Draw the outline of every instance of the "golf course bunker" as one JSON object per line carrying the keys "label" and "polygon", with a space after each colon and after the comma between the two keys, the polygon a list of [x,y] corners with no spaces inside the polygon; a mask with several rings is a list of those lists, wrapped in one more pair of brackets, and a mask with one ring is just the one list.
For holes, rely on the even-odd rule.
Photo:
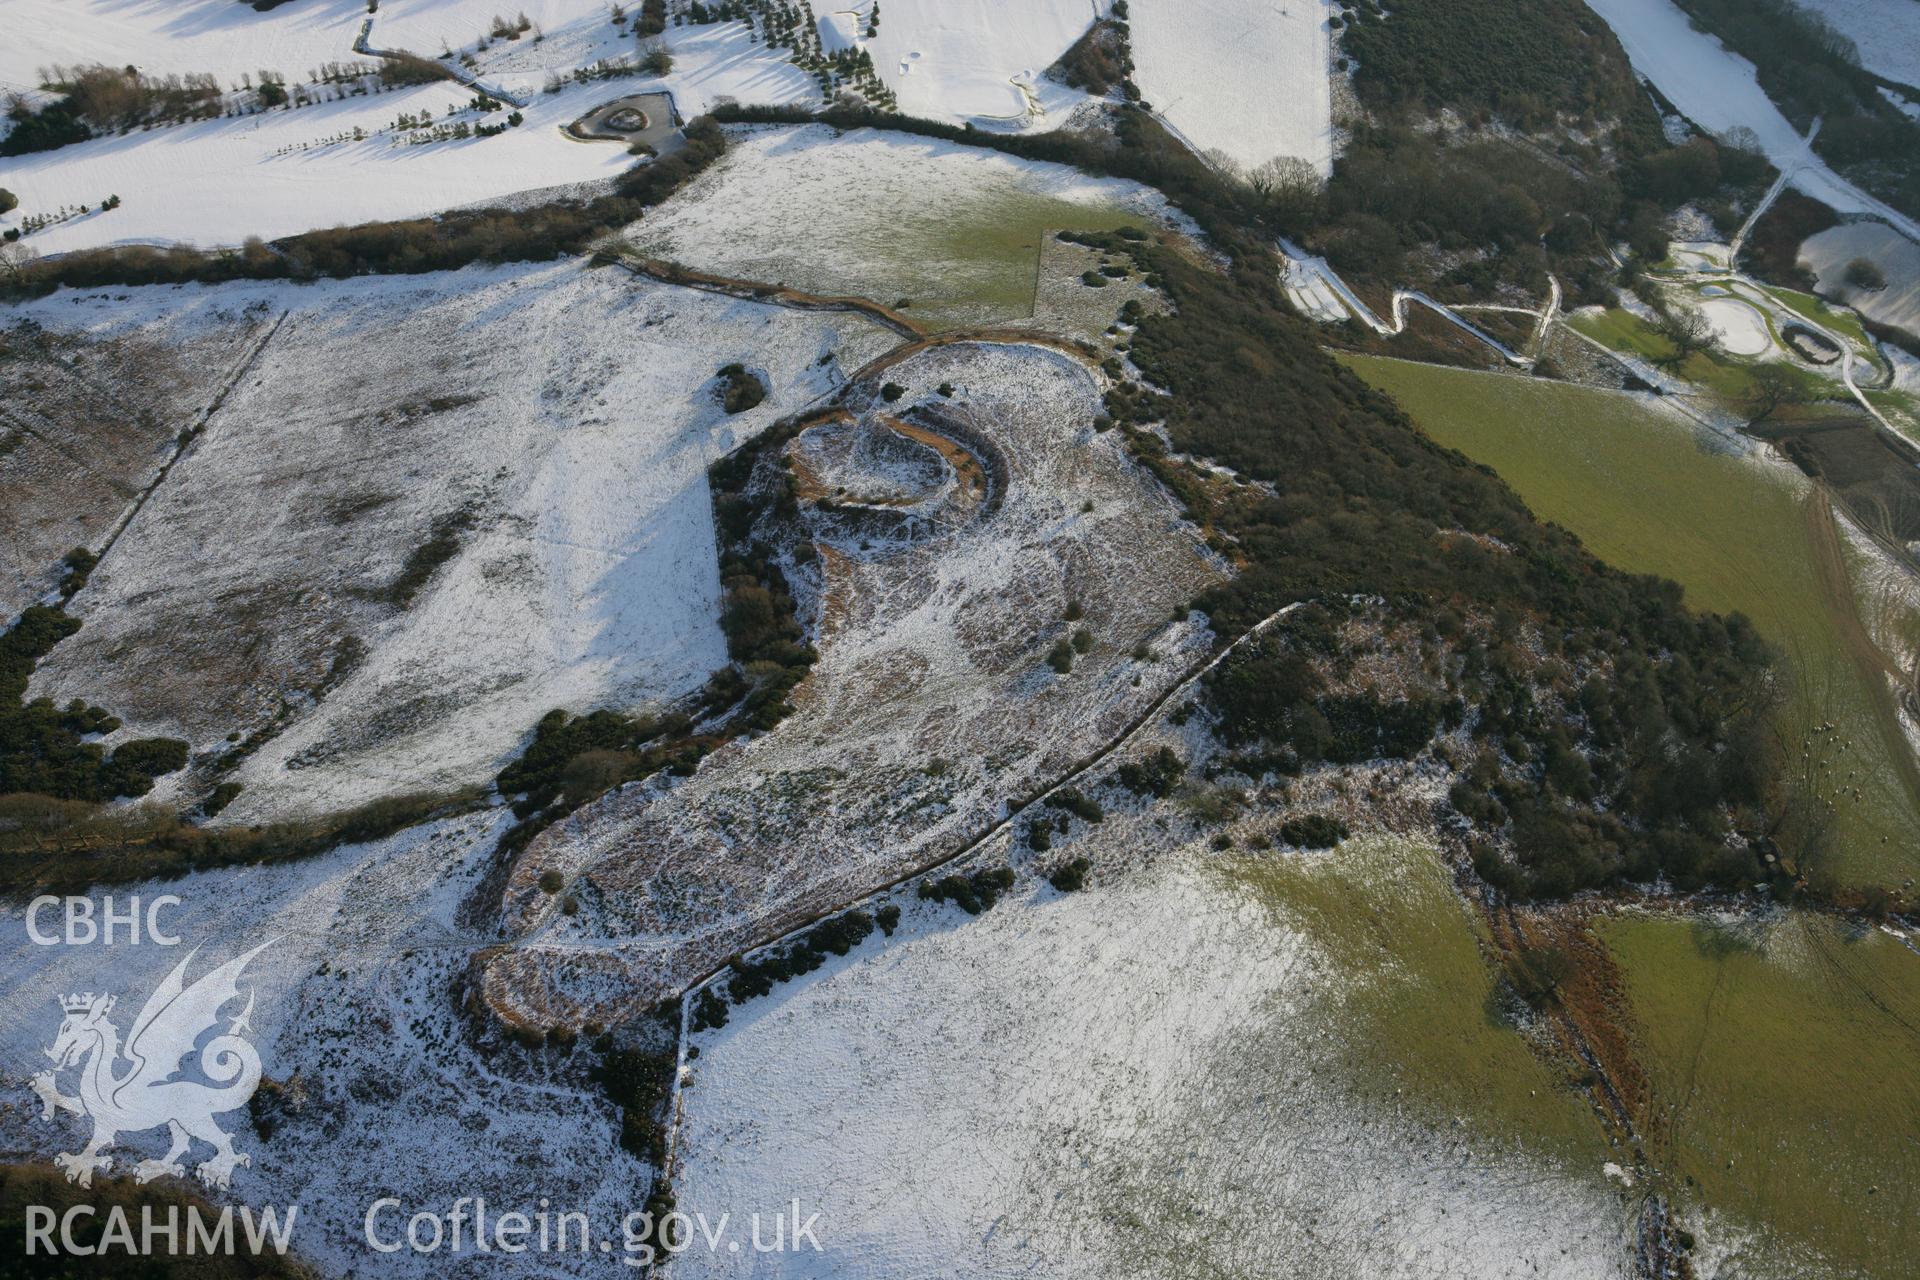
{"label": "golf course bunker", "polygon": [[1800,358],[1817,365],[1829,365],[1840,359],[1842,351],[1839,345],[1824,335],[1801,325],[1787,325],[1782,332],[1787,343]]}
{"label": "golf course bunker", "polygon": [[1728,353],[1739,356],[1755,356],[1766,353],[1773,345],[1765,319],[1756,308],[1744,302],[1729,298],[1711,298],[1702,302],[1700,310],[1712,326],[1722,346]]}
{"label": "golf course bunker", "polygon": [[628,143],[643,143],[656,149],[677,131],[677,117],[671,95],[662,92],[623,96],[603,103],[565,127],[564,132],[575,139],[584,141],[601,140]]}

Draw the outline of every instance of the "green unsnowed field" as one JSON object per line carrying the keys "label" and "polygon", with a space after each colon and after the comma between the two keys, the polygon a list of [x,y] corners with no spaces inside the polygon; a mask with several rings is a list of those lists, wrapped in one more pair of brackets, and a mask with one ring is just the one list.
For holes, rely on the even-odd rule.
{"label": "green unsnowed field", "polygon": [[1920,1245],[1920,956],[1887,934],[1793,911],[1770,923],[1718,926],[1708,921],[1636,914],[1602,921],[1598,929],[1625,978],[1640,1060],[1652,1086],[1654,1159],[1714,1253],[1731,1252],[1717,1274],[1760,1277],[1909,1276]]}
{"label": "green unsnowed field", "polygon": [[1438,854],[1427,844],[1373,834],[1349,840],[1329,855],[1245,858],[1232,864],[1232,873],[1253,888],[1286,925],[1301,929],[1332,959],[1346,986],[1336,1020],[1342,1029],[1343,1073],[1361,1097],[1389,1112],[1408,1110],[1423,1122],[1447,1127],[1462,1119],[1483,1139],[1554,1159],[1568,1169],[1591,1177],[1610,1156],[1597,1121],[1571,1078],[1535,1053],[1501,1008],[1485,926],[1456,894]]}
{"label": "green unsnowed field", "polygon": [[1550,382],[1364,357],[1348,357],[1353,369],[1395,398],[1430,436],[1497,470],[1539,516],[1572,530],[1600,557],[1626,570],[1664,575],[1681,583],[1694,608],[1747,614],[1782,655],[1787,695],[1780,722],[1796,780],[1809,725],[1836,723],[1835,741],[1852,743],[1842,754],[1815,741],[1806,762],[1815,772],[1822,756],[1832,756],[1840,773],[1853,772],[1862,797],[1838,800],[1828,869],[1842,881],[1898,883],[1920,869],[1920,797],[1915,794],[1910,750],[1887,711],[1885,684],[1860,651],[1862,634],[1848,557],[1798,471],[1738,454],[1733,447],[1678,416],[1632,396]]}
{"label": "green unsnowed field", "polygon": [[[1752,389],[1751,364],[1738,358],[1696,351],[1677,364],[1672,362],[1677,351],[1672,342],[1647,322],[1622,309],[1610,309],[1597,315],[1582,313],[1568,318],[1568,325],[1612,350],[1640,357],[1733,403],[1748,395]],[[1795,380],[1808,398],[1841,400],[1847,397],[1844,387],[1839,383],[1790,364],[1782,364],[1795,375]]]}
{"label": "green unsnowed field", "polygon": [[638,252],[706,272],[772,283],[825,295],[858,295],[890,306],[905,301],[907,314],[934,329],[1010,323],[1033,317],[1042,238],[1051,231],[1104,232],[1149,225],[1134,187],[1080,181],[1065,170],[860,130],[836,141],[824,127],[758,132],[737,141],[727,160],[627,231],[627,240]]}

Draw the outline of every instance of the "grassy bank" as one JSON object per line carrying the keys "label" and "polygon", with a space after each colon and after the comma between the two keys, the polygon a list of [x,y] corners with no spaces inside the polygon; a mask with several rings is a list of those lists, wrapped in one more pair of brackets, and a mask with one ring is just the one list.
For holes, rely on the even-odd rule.
{"label": "grassy bank", "polygon": [[1247,858],[1234,864],[1231,874],[1250,887],[1284,924],[1301,930],[1334,961],[1345,987],[1338,1009],[1328,1011],[1341,1028],[1346,1074],[1363,1097],[1389,1111],[1408,1111],[1424,1123],[1445,1126],[1461,1120],[1481,1139],[1513,1145],[1591,1174],[1608,1157],[1598,1122],[1566,1071],[1537,1055],[1504,1014],[1504,997],[1486,957],[1491,944],[1483,923],[1459,898],[1436,851],[1422,843],[1389,836],[1363,836],[1324,856]]}
{"label": "grassy bank", "polygon": [[1603,921],[1598,927],[1625,979],[1639,1057],[1651,1086],[1650,1153],[1685,1204],[1708,1212],[1710,1244],[1735,1249],[1740,1275],[1899,1275],[1920,1246],[1920,1078],[1913,1069],[1920,1041],[1920,958],[1892,937],[1820,916],[1792,913],[1772,924],[1719,925],[1712,921],[1636,915]]}

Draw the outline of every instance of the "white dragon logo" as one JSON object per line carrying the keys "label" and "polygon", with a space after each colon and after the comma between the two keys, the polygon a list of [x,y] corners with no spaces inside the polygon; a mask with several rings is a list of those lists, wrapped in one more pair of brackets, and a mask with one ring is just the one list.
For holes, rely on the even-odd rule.
{"label": "white dragon logo", "polygon": [[[164,1158],[139,1161],[133,1172],[138,1183],[185,1172],[181,1161],[195,1138],[216,1148],[212,1158],[196,1166],[195,1175],[209,1187],[226,1189],[236,1166],[251,1166],[250,1156],[235,1152],[230,1137],[212,1118],[245,1105],[258,1086],[262,1069],[256,1049],[240,1036],[250,1028],[253,993],[224,1033],[199,1046],[200,1037],[217,1026],[220,1008],[240,995],[235,982],[244,968],[271,940],[185,985],[184,973],[194,954],[190,953],[152,993],[135,1020],[123,1049],[118,1030],[108,1018],[117,998],[89,993],[61,998],[64,1020],[48,1056],[56,1069],[35,1075],[31,1086],[43,1104],[42,1119],[51,1119],[57,1109],[91,1118],[94,1134],[81,1151],[53,1157],[70,1181],[89,1188],[95,1171],[109,1169],[112,1159],[101,1153],[121,1135],[167,1126],[172,1143]],[[81,1070],[78,1098],[59,1093],[55,1074],[76,1065]],[[182,1060],[196,1053],[201,1074],[211,1083],[181,1078]]]}

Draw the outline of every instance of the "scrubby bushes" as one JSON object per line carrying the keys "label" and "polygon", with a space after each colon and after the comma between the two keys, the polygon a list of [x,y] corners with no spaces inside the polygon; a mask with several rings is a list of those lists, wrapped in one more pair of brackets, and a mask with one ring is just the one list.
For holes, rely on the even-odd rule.
{"label": "scrubby bushes", "polygon": [[1103,821],[1105,814],[1099,803],[1076,789],[1064,788],[1049,796],[1046,801],[1049,806],[1063,810],[1091,824],[1098,824]]}
{"label": "scrubby bushes", "polygon": [[[223,1252],[211,1246],[188,1253],[189,1224],[197,1220],[212,1229],[231,1210],[201,1197],[197,1183],[172,1178],[142,1183],[131,1177],[96,1176],[88,1187],[77,1186],[65,1172],[44,1163],[9,1163],[0,1167],[0,1251],[15,1260],[6,1267],[9,1276],[47,1278],[85,1274],[100,1280],[113,1278],[194,1276],[198,1280],[305,1280],[314,1273],[298,1256],[298,1244],[284,1255],[271,1248],[227,1247]],[[59,1219],[76,1256],[92,1255],[90,1263],[60,1262],[58,1251],[28,1233],[36,1218],[28,1209],[41,1208]],[[149,1223],[179,1232],[177,1247],[151,1256],[132,1247],[127,1225]],[[294,1216],[290,1211],[282,1216],[290,1228]],[[36,1251],[44,1262],[32,1263]]]}
{"label": "scrubby bushes", "polygon": [[1084,857],[1078,857],[1059,867],[1049,874],[1048,879],[1051,886],[1057,890],[1064,893],[1077,891],[1084,887],[1090,867],[1089,861]]}
{"label": "scrubby bushes", "polygon": [[49,698],[24,702],[28,681],[37,662],[63,639],[77,631],[81,624],[57,608],[34,604],[0,639],[0,796],[30,792],[58,799],[98,802],[148,793],[155,777],[178,770],[187,763],[188,744],[175,739],[142,739],[125,742],[111,752],[87,737],[117,731],[121,721],[101,709],[76,700],[59,709]]}
{"label": "scrubby bushes", "polygon": [[474,518],[471,509],[464,507],[436,518],[427,539],[410,552],[398,576],[387,587],[383,598],[402,609],[408,607],[437,570],[457,554],[464,534],[472,528]]}
{"label": "scrubby bushes", "polygon": [[1051,70],[1064,84],[1102,98],[1120,85],[1132,74],[1132,61],[1123,24],[1104,19],[1094,23],[1068,50]]}
{"label": "scrubby bushes", "polygon": [[933,881],[922,880],[917,889],[917,895],[924,900],[954,903],[970,915],[977,915],[992,908],[1003,894],[1013,886],[1016,877],[1010,868],[1001,867],[976,872],[969,876],[950,874]]}
{"label": "scrubby bushes", "polygon": [[378,840],[441,813],[478,803],[476,793],[406,795],[387,798],[327,818],[249,828],[205,829],[157,807],[103,810],[94,804],[34,794],[0,795],[0,893],[78,892],[94,885],[176,875],[223,866],[283,862],[313,856],[342,844]]}
{"label": "scrubby bushes", "polygon": [[1858,257],[1850,260],[1845,269],[1844,279],[1849,286],[1859,289],[1871,291],[1883,290],[1888,286],[1884,272],[1873,260],[1863,257]]}
{"label": "scrubby bushes", "polygon": [[1162,746],[1144,760],[1121,764],[1112,776],[1114,782],[1136,795],[1164,798],[1171,795],[1185,774],[1185,763],[1170,748]]}
{"label": "scrubby bushes", "polygon": [[730,415],[738,414],[759,405],[766,396],[768,388],[762,380],[739,363],[730,363],[719,370],[718,396],[726,412]]}
{"label": "scrubby bushes", "polygon": [[1365,3],[1354,9],[1355,20],[1345,29],[1344,46],[1356,62],[1355,88],[1370,106],[1452,107],[1460,111],[1498,110],[1524,125],[1550,122],[1555,112],[1592,116],[1620,116],[1631,110],[1639,93],[1630,68],[1611,32],[1578,0],[1397,0],[1386,17]]}
{"label": "scrubby bushes", "polygon": [[691,722],[683,713],[658,717],[630,717],[605,708],[577,717],[557,708],[541,718],[525,751],[499,773],[497,783],[503,795],[515,797],[514,810],[522,819],[563,801],[574,807],[623,782],[645,777],[663,768],[690,773],[711,744],[710,740],[687,737]]}
{"label": "scrubby bushes", "polygon": [[874,916],[855,909],[813,927],[794,941],[755,960],[737,958],[730,964],[731,974],[727,986],[728,997],[735,1005],[768,994],[775,984],[818,969],[828,955],[845,956],[871,934],[875,927]]}
{"label": "scrubby bushes", "polygon": [[1337,819],[1322,814],[1312,814],[1288,819],[1281,825],[1280,834],[1283,841],[1298,848],[1311,849],[1332,848],[1346,839],[1349,833],[1346,825]]}
{"label": "scrubby bushes", "polygon": [[592,1076],[621,1113],[620,1145],[635,1156],[658,1166],[666,1153],[665,1132],[659,1115],[671,1094],[676,1055],[662,1051],[608,1048]]}
{"label": "scrubby bushes", "polygon": [[[1522,692],[1539,682],[1504,652],[1454,638],[1468,653],[1467,683],[1443,700],[1425,696],[1387,702],[1324,694],[1311,671],[1314,637],[1262,640],[1222,665],[1206,685],[1228,741],[1298,758],[1348,761],[1417,751],[1431,733],[1462,722],[1466,703],[1480,713],[1475,736],[1497,743],[1517,734],[1530,758],[1500,764],[1501,775],[1530,789],[1556,788],[1543,806],[1578,826],[1567,806],[1605,806],[1635,853],[1590,842],[1591,861],[1567,860],[1575,884],[1596,884],[1651,867],[1702,875],[1704,845],[1723,840],[1741,809],[1763,802],[1770,765],[1764,746],[1766,649],[1745,619],[1692,615],[1674,584],[1608,570],[1562,530],[1539,524],[1497,477],[1423,437],[1389,399],[1323,359],[1274,291],[1269,270],[1238,269],[1225,277],[1148,245],[1134,250],[1166,283],[1177,309],[1140,319],[1130,355],[1149,380],[1169,393],[1136,410],[1137,396],[1110,399],[1109,412],[1162,422],[1175,450],[1218,460],[1273,487],[1270,495],[1239,486],[1225,493],[1173,477],[1196,517],[1232,534],[1249,564],[1242,574],[1201,597],[1216,626],[1233,634],[1303,597],[1386,596],[1383,620],[1422,623],[1443,603],[1503,612],[1510,625],[1534,618],[1558,662],[1575,669],[1606,662],[1616,674],[1592,699],[1607,714],[1586,737],[1567,742],[1556,782],[1544,774],[1555,718]],[[1528,843],[1542,892],[1568,879],[1543,870],[1559,853]],[[1589,802],[1565,751],[1587,757],[1595,776]],[[1715,858],[1715,881],[1744,868]],[[1440,535],[1463,530],[1492,542]],[[1675,770],[1676,750],[1696,765]]]}
{"label": "scrubby bushes", "polygon": [[149,77],[130,67],[116,69],[96,64],[51,70],[62,96],[37,111],[17,94],[7,111],[14,127],[0,143],[0,157],[47,150],[88,139],[98,133],[120,131],[155,122],[171,123],[215,117],[222,110],[220,85],[211,74],[197,73]]}

